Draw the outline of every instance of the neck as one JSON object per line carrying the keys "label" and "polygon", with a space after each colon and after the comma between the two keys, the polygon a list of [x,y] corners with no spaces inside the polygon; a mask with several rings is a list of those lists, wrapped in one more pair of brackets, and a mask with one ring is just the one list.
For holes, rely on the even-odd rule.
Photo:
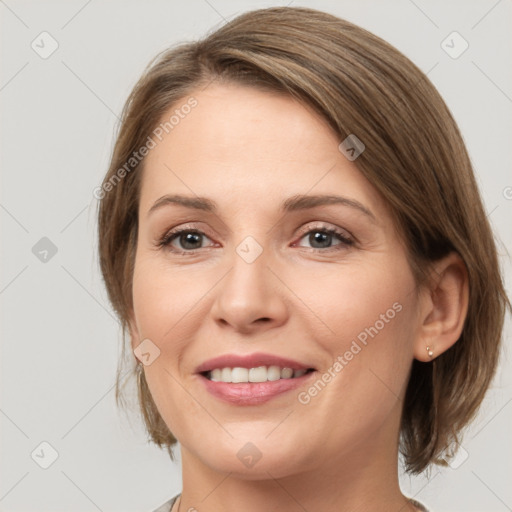
{"label": "neck", "polygon": [[197,510],[203,512],[238,512],[242,507],[245,512],[259,512],[270,509],[286,512],[313,511],[318,512],[377,511],[381,512],[412,511],[417,509],[401,494],[398,478],[398,443],[389,443],[388,427],[395,429],[396,425],[384,426],[370,442],[366,436],[348,451],[325,458],[311,456],[311,461],[304,460],[300,467],[306,469],[283,476],[276,476],[276,468],[264,466],[263,458],[253,467],[250,476],[231,471],[222,473],[213,469],[186,448],[181,445],[183,484],[183,490],[179,505],[180,511]]}

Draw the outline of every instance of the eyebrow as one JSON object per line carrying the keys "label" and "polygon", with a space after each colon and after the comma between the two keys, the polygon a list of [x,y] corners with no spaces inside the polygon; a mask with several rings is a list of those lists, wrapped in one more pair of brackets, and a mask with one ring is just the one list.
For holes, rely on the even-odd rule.
{"label": "eyebrow", "polygon": [[[336,195],[295,195],[282,202],[280,210],[284,213],[288,212],[304,210],[320,206],[338,204],[350,207],[358,210],[376,222],[376,217],[368,208],[356,200]],[[148,212],[148,215],[161,208],[168,205],[174,204],[183,206],[187,208],[200,210],[213,213],[218,211],[216,203],[208,198],[198,196],[194,197],[183,195],[165,195],[158,199],[152,206]]]}

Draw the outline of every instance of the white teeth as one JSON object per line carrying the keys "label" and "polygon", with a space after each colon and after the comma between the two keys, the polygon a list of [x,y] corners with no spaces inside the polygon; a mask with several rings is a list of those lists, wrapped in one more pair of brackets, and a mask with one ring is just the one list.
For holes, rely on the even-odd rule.
{"label": "white teeth", "polygon": [[218,381],[222,380],[222,370],[220,369],[214,369],[213,371],[212,369],[210,376],[212,381]]}
{"label": "white teeth", "polygon": [[231,377],[231,368],[223,368],[221,371],[221,376],[220,380],[224,382],[232,382]]}
{"label": "white teeth", "polygon": [[267,370],[267,380],[270,381],[275,381],[280,379],[281,377],[281,371],[280,367],[276,366],[269,366]]}
{"label": "white teeth", "polygon": [[294,372],[293,369],[289,368],[283,368],[281,371],[281,378],[292,378]]}
{"label": "white teeth", "polygon": [[260,366],[262,367],[252,368],[249,370],[248,381],[253,383],[258,382],[266,382],[267,380],[267,370],[265,366]]}
{"label": "white teeth", "polygon": [[236,383],[244,382],[248,382],[249,380],[249,370],[245,368],[236,367],[232,369],[231,374],[231,382]]}
{"label": "white teeth", "polygon": [[240,367],[230,368],[218,368],[211,370],[207,376],[212,381],[231,383],[239,383],[250,382],[254,383],[301,377],[308,371],[306,369],[298,370],[294,370],[290,368],[281,368],[278,366],[261,366],[249,369]]}

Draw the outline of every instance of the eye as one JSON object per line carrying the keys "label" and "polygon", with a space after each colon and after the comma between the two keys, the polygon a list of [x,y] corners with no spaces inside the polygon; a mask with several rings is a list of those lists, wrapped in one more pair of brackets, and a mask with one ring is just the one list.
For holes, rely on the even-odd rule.
{"label": "eye", "polygon": [[[327,252],[331,250],[342,250],[350,246],[354,245],[354,241],[346,231],[322,225],[311,228],[301,234],[300,240],[306,239],[310,246],[311,250],[316,251]],[[204,239],[212,241],[205,233],[197,229],[193,228],[182,227],[165,233],[157,243],[158,248],[166,248],[173,252],[181,254],[192,254],[201,249],[207,248],[203,246]],[[300,243],[296,243],[301,247],[308,247]]]}
{"label": "eye", "polygon": [[177,229],[166,233],[160,240],[157,245],[160,247],[166,247],[177,252],[186,253],[190,253],[202,248],[202,243],[204,238],[209,239],[204,233],[196,229]]}
{"label": "eye", "polygon": [[[348,233],[340,229],[323,226],[320,226],[310,229],[301,236],[301,240],[305,238],[310,245],[311,243],[311,248],[318,251],[329,250],[341,250],[346,247],[354,245],[354,240],[349,237]],[[333,244],[336,240],[338,243]],[[303,246],[301,243],[299,246]]]}

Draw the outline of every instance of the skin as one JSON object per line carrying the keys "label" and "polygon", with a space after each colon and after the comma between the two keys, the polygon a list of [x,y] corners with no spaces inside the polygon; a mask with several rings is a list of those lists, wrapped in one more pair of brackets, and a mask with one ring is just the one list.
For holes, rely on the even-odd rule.
{"label": "skin", "polygon": [[[400,492],[397,472],[398,436],[402,403],[413,357],[428,362],[427,345],[438,356],[459,338],[467,308],[467,275],[459,258],[452,255],[437,263],[431,287],[417,289],[403,246],[384,200],[348,159],[337,149],[341,140],[316,113],[291,98],[237,85],[215,84],[193,94],[199,104],[146,156],[140,199],[138,241],[133,283],[134,309],[131,322],[132,348],[148,337],[160,350],[160,356],[144,369],[149,388],[162,417],[182,446],[183,494],[175,509],[211,512],[257,511],[397,511],[416,510]],[[318,373],[301,388],[281,395],[262,405],[242,407],[221,402],[208,393],[194,370],[203,361],[226,353],[247,354],[259,351],[292,358],[316,368]],[[359,334],[382,318],[395,303],[402,307],[379,331],[307,405],[299,402],[297,394],[307,389],[348,350]],[[282,201],[297,194],[335,194],[358,201],[373,214],[373,218],[347,205],[327,205],[283,214],[279,209]],[[167,193],[207,197],[219,205],[216,214],[169,203],[147,214],[154,203]],[[168,247],[159,247],[158,240],[174,227],[199,230],[204,233],[187,246],[184,237],[176,237]],[[263,248],[260,256],[250,264],[238,255],[235,248],[249,235]],[[260,460],[250,468],[241,463],[236,453],[249,441],[262,453]],[[336,237],[314,238],[315,232],[337,227],[354,242],[348,245]]]}

